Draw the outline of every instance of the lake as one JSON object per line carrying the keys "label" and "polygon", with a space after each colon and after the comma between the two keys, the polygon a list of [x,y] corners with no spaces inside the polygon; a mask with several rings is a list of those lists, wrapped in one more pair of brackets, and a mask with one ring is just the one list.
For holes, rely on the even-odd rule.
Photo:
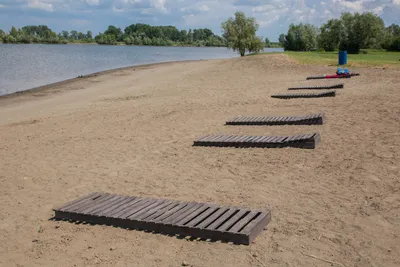
{"label": "lake", "polygon": [[[238,57],[238,54],[225,48],[191,47],[161,47],[139,46],[111,46],[89,45],[50,45],[32,44],[28,45],[20,44],[0,44],[0,95],[4,95],[76,77],[110,69],[154,63],[186,60],[217,59]],[[282,49],[265,48],[265,52],[270,52],[283,51]]]}

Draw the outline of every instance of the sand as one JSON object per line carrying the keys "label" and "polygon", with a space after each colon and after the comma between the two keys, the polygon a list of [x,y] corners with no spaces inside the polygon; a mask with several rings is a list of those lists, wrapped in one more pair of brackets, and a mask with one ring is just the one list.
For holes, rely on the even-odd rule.
{"label": "sand", "polygon": [[[333,73],[336,68],[325,66],[301,66],[282,55],[265,55],[238,59],[174,63],[125,69],[71,81],[30,92],[0,99],[0,266],[308,266],[400,266],[400,115],[399,70],[376,68],[351,69],[362,74],[351,79],[306,81],[305,76]],[[272,210],[272,221],[250,246],[182,239],[169,236],[103,226],[51,221],[52,208],[93,191],[213,203]],[[291,149],[249,149],[192,147],[193,140],[205,134],[220,133],[255,135],[295,134],[319,132],[323,140],[315,150]],[[225,121],[237,115],[303,115],[324,111],[327,122],[321,126],[224,126]],[[284,93],[292,86],[332,84],[344,81],[345,89],[338,89],[336,98],[282,100],[270,98],[271,94]]]}

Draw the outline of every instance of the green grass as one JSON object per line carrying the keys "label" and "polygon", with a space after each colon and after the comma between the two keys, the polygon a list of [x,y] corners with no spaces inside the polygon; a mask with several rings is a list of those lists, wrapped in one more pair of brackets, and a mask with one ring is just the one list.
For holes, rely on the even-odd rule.
{"label": "green grass", "polygon": [[[400,52],[391,52],[372,50],[367,50],[366,53],[354,54],[348,54],[347,61],[347,66],[396,66],[400,67]],[[283,53],[294,59],[299,63],[304,64],[315,64],[338,65],[338,52],[285,52]]]}

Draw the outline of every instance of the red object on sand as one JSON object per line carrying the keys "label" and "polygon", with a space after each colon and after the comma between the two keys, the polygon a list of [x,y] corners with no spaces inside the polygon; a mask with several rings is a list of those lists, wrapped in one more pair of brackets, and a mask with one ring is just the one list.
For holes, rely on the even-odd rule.
{"label": "red object on sand", "polygon": [[330,78],[349,78],[352,76],[349,74],[336,74],[334,75],[327,75],[324,77],[329,79]]}

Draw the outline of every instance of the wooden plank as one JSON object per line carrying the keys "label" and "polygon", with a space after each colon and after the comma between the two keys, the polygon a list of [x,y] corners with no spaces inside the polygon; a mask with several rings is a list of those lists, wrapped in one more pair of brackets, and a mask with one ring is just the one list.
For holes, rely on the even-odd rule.
{"label": "wooden plank", "polygon": [[163,219],[163,223],[167,223],[174,224],[185,218],[194,212],[202,210],[206,208],[206,205],[203,203],[191,203],[193,204],[189,205],[185,208],[176,213],[164,220]]}
{"label": "wooden plank", "polygon": [[148,211],[154,208],[154,207],[158,208],[160,206],[164,203],[164,200],[155,200],[148,206],[138,211],[127,217],[127,218],[132,219],[137,219],[141,217],[141,215],[145,214]]}
{"label": "wooden plank", "polygon": [[85,196],[69,202],[59,207],[53,208],[53,210],[67,210],[67,209],[76,205],[79,205],[79,203],[88,199],[92,199],[98,197],[102,195],[102,193],[98,192],[93,192],[95,193],[91,193]]}
{"label": "wooden plank", "polygon": [[189,205],[195,205],[198,203],[181,203],[179,204],[173,208],[165,212],[165,213],[158,217],[154,219],[152,219],[152,221],[159,222],[164,221],[162,220],[166,219],[172,215],[180,210],[184,209],[186,206],[186,208],[191,206]]}
{"label": "wooden plank", "polygon": [[108,201],[115,197],[115,196],[110,194],[98,199],[100,201],[96,201],[96,203],[90,203],[90,204],[75,210],[73,211],[80,213],[89,213],[94,210],[95,210],[100,207],[104,206],[104,204],[110,202]]}
{"label": "wooden plank", "polygon": [[151,205],[158,200],[154,199],[149,198],[151,199],[146,199],[136,206],[126,210],[123,214],[119,215],[118,218],[121,218],[126,219],[130,217],[135,215],[138,212]]}
{"label": "wooden plank", "polygon": [[185,224],[185,226],[190,227],[194,227],[196,226],[204,220],[211,215],[216,211],[218,210],[218,207],[212,206],[210,207],[202,213]]}
{"label": "wooden plank", "polygon": [[136,214],[138,215],[134,218],[138,220],[146,219],[152,215],[160,211],[174,203],[173,201],[166,200],[168,201],[163,201],[162,204],[155,206],[152,207],[144,212],[140,213],[142,214]]}
{"label": "wooden plank", "polygon": [[94,199],[88,199],[84,201],[80,202],[80,204],[69,208],[67,211],[70,212],[75,212],[79,210],[85,209],[88,206],[98,202],[110,195],[107,193],[105,193]]}
{"label": "wooden plank", "polygon": [[113,217],[114,217],[118,218],[119,216],[120,215],[125,213],[127,209],[128,209],[137,205],[141,202],[145,200],[142,198],[135,198],[130,201],[131,202],[126,203],[118,208],[112,211],[108,216]]}
{"label": "wooden plank", "polygon": [[100,203],[95,204],[97,205],[92,205],[91,208],[88,208],[83,211],[83,213],[85,213],[96,214],[100,209],[100,211],[105,209],[111,206],[114,206],[117,201],[122,197],[118,195],[111,195],[106,199],[108,200],[104,200]]}
{"label": "wooden plank", "polygon": [[222,224],[232,215],[236,212],[240,211],[236,208],[231,208],[220,217],[215,221],[213,223],[206,227],[206,229],[210,229],[215,230]]}
{"label": "wooden plank", "polygon": [[161,216],[163,215],[170,210],[175,208],[181,203],[177,202],[174,202],[168,205],[163,208],[162,208],[151,215],[145,218],[148,221],[152,221],[157,219]]}
{"label": "wooden plank", "polygon": [[177,219],[173,221],[173,224],[182,225],[184,225],[188,223],[193,219],[194,219],[198,216],[199,216],[205,212],[209,207],[208,205],[204,204],[199,208],[195,210],[190,213],[186,214],[185,218],[184,218],[180,220]]}
{"label": "wooden plank", "polygon": [[248,211],[243,209],[241,210],[240,210],[232,217],[219,227],[218,230],[222,231],[226,231],[243,217],[246,216],[244,215],[250,211]]}
{"label": "wooden plank", "polygon": [[[116,226],[133,229],[140,229],[174,235],[189,236],[214,239],[241,244],[250,244],[251,240],[265,227],[270,217],[270,211],[263,212],[265,213],[232,207],[223,207],[202,203],[189,203],[160,199],[131,197],[102,193],[101,201],[92,201],[92,206],[86,204],[84,209],[82,204],[77,212],[72,212],[59,210],[55,210],[55,218],[86,222],[94,224],[103,224]],[[97,216],[104,213],[111,214],[116,214],[120,217],[110,216]],[[254,215],[259,213],[269,215],[263,217]],[[118,211],[110,212],[109,208],[114,208]]]}
{"label": "wooden plank", "polygon": [[240,232],[240,230],[246,226],[259,212],[257,211],[251,211],[244,217],[239,221],[230,229],[229,228],[229,232]]}
{"label": "wooden plank", "polygon": [[222,215],[227,211],[229,210],[229,208],[221,207],[213,214],[205,220],[198,225],[197,227],[201,228],[205,228],[207,227],[215,221]]}
{"label": "wooden plank", "polygon": [[122,198],[120,202],[116,205],[105,209],[96,213],[97,216],[105,216],[109,215],[109,213],[115,210],[116,210],[123,205],[131,201],[136,198],[128,196],[122,196]]}

